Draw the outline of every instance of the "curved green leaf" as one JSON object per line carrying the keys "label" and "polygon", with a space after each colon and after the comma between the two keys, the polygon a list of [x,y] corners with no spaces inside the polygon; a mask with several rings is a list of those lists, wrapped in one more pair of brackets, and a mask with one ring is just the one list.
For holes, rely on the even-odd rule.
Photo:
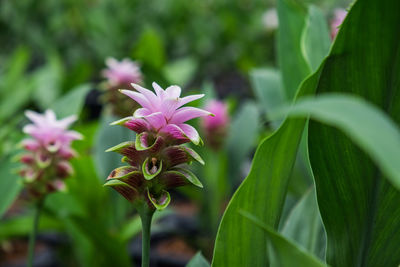
{"label": "curved green leaf", "polygon": [[[306,121],[305,119],[287,119],[275,133],[262,141],[255,154],[249,175],[242,183],[231,200],[224,214],[218,232],[214,251],[213,266],[266,266],[268,262],[265,232],[260,229],[254,229],[251,222],[238,214],[238,210],[246,210],[258,218],[264,223],[276,229],[278,225],[292,168],[295,162],[298,148]],[[319,79],[319,71],[302,84],[302,94],[312,93]]]}
{"label": "curved green leaf", "polygon": [[[349,137],[337,129],[311,121],[309,129],[309,142],[310,160],[314,173],[320,210],[328,236],[327,262],[334,266],[397,266],[400,261],[400,204],[400,193],[386,180],[388,172],[382,173],[370,157],[356,146]],[[317,89],[318,93],[335,92],[356,94],[384,110],[398,125],[400,121],[400,36],[398,32],[400,25],[400,2],[389,0],[376,1],[372,0],[364,0],[355,2],[342,25],[334,45],[323,69]],[[362,136],[357,136],[357,142],[365,142],[365,135],[374,138],[375,142],[384,143],[390,140],[379,140],[394,131],[383,122],[382,126],[389,130],[384,133],[371,125]],[[347,110],[345,117],[356,117],[360,120],[358,124],[367,124],[369,120],[376,120],[376,116],[368,114],[353,114]],[[381,150],[382,156],[387,157],[392,150],[387,143],[385,151]],[[391,144],[394,148],[398,145],[398,140]]]}
{"label": "curved green leaf", "polygon": [[55,112],[59,118],[62,118],[71,115],[75,115],[79,116],[84,104],[86,96],[91,88],[91,84],[83,84],[73,89],[65,95],[55,101],[51,107]]}
{"label": "curved green leaf", "polygon": [[255,225],[264,230],[267,235],[267,239],[271,245],[274,261],[274,265],[284,267],[302,266],[313,267],[322,267],[327,266],[313,255],[304,250],[300,247],[288,240],[277,232],[271,227],[265,224],[260,220],[258,218],[247,212],[241,211],[240,213],[246,218],[251,221]]}
{"label": "curved green leaf", "polygon": [[400,130],[396,124],[381,111],[361,98],[348,95],[332,94],[325,94],[314,98],[307,98],[299,99],[296,103],[290,110],[289,116],[309,116],[314,119],[342,130],[348,137],[373,159],[376,165],[378,165],[393,185],[400,189]]}

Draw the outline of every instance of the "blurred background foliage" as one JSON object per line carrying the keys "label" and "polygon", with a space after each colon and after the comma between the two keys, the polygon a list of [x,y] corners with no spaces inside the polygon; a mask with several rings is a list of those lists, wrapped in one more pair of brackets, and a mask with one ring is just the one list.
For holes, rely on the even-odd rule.
{"label": "blurred background foliage", "polygon": [[[265,26],[265,11],[276,7],[275,1],[269,0],[81,0],[19,0],[0,2],[0,195],[4,196],[0,204],[0,242],[3,248],[9,238],[24,237],[30,232],[31,212],[23,197],[3,216],[22,188],[14,169],[19,165],[9,161],[16,155],[15,148],[23,136],[21,128],[27,122],[23,114],[24,109],[43,110],[53,108],[60,117],[75,114],[81,115],[75,129],[85,134],[85,140],[74,144],[81,155],[73,164],[76,173],[68,182],[69,193],[55,193],[47,203],[41,226],[44,230],[66,233],[70,240],[61,244],[61,254],[75,256],[62,266],[110,266],[117,260],[117,266],[129,266],[128,250],[133,250],[127,245],[140,231],[140,218],[133,216],[128,203],[119,196],[101,187],[103,180],[120,161],[120,156],[104,153],[105,149],[133,137],[129,131],[108,125],[114,118],[103,108],[100,99],[101,70],[105,68],[106,57],[130,58],[139,62],[144,76],[144,85],[150,87],[151,82],[156,81],[163,87],[173,84],[179,84],[186,91],[202,91],[209,98],[222,98],[227,101],[231,116],[231,126],[223,149],[216,153],[206,146],[198,150],[208,164],[203,168],[193,167],[205,185],[204,191],[186,187],[176,193],[195,199],[201,216],[196,229],[204,234],[187,238],[195,249],[202,249],[206,257],[211,258],[212,245],[222,212],[233,192],[248,173],[251,159],[258,141],[271,133],[280,124],[267,124],[268,112],[285,102],[276,49],[277,31]],[[294,173],[297,178],[289,186],[289,194],[283,216],[287,215],[295,203],[308,191],[312,180],[300,152]],[[313,0],[303,1],[291,0],[305,5],[314,4],[321,9],[328,23],[334,8],[348,6],[349,0]],[[178,230],[168,228],[168,222],[154,226],[155,231],[173,232]],[[165,217],[177,211],[170,210],[157,218]],[[199,107],[205,104],[205,100],[196,103]],[[271,90],[262,88],[269,83]]]}

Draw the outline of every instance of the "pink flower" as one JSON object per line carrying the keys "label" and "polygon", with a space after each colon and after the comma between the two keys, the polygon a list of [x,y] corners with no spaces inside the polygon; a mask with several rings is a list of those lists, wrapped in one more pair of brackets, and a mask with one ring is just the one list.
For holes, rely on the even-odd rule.
{"label": "pink flower", "polygon": [[341,25],[345,18],[347,14],[347,11],[343,9],[339,8],[334,10],[334,17],[332,21],[331,22],[331,36],[333,40],[336,36],[339,30],[340,25]]}
{"label": "pink flower", "polygon": [[37,149],[40,147],[45,147],[53,152],[61,150],[61,153],[68,153],[70,144],[72,140],[82,139],[82,135],[74,131],[68,131],[67,128],[76,120],[76,116],[70,116],[57,121],[55,113],[51,110],[46,110],[44,114],[40,114],[32,111],[26,111],[25,115],[34,123],[26,125],[23,129],[23,132],[32,136],[34,139],[26,139],[22,142],[25,148],[32,151]]}
{"label": "pink flower", "polygon": [[57,121],[55,114],[52,110],[47,110],[43,115],[32,111],[26,111],[25,115],[34,123],[24,126],[23,131],[32,137],[21,142],[27,151],[20,157],[20,161],[25,165],[20,171],[20,175],[22,175],[31,195],[38,197],[42,197],[50,192],[63,190],[65,186],[63,179],[67,178],[73,172],[72,165],[67,161],[76,155],[75,151],[70,147],[72,141],[78,139],[82,139],[82,135],[77,132],[68,130],[69,125],[76,120],[76,116],[71,116]]}
{"label": "pink flower", "polygon": [[164,90],[154,81],[153,86],[155,93],[136,84],[131,85],[138,91],[124,90],[120,91],[134,100],[143,107],[138,109],[134,113],[132,117],[128,117],[113,124],[122,124],[137,133],[148,132],[171,138],[178,141],[178,143],[183,143],[191,141],[195,144],[199,144],[202,140],[195,128],[185,122],[194,118],[213,115],[209,112],[195,107],[181,107],[190,102],[203,97],[203,94],[193,95],[180,98],[181,88],[175,85],[169,87]]}
{"label": "pink flower", "polygon": [[220,101],[216,100],[210,100],[212,101],[208,102],[205,108],[215,115],[214,117],[207,117],[203,118],[202,123],[203,121],[203,127],[206,129],[211,129],[221,127],[226,127],[229,122],[229,117],[226,104]]}
{"label": "pink flower", "polygon": [[139,67],[137,63],[126,58],[121,61],[118,61],[114,58],[106,58],[106,64],[108,68],[103,71],[103,76],[108,79],[109,84],[114,87],[117,86],[127,85],[131,83],[142,83],[142,74]]}
{"label": "pink flower", "polygon": [[227,105],[223,102],[216,100],[212,100],[208,102],[205,108],[211,112],[216,115],[213,117],[204,117],[201,124],[204,132],[206,136],[206,144],[207,144],[216,149],[219,149],[223,143],[227,133],[229,121],[229,116],[227,108]]}

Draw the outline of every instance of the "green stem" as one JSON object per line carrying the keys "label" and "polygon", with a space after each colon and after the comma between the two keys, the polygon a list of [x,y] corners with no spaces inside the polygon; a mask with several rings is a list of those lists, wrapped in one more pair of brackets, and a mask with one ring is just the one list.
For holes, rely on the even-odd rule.
{"label": "green stem", "polygon": [[149,267],[150,261],[150,240],[151,224],[154,211],[148,207],[147,203],[143,203],[142,207],[138,208],[138,211],[141,219],[142,227],[142,267]]}
{"label": "green stem", "polygon": [[34,254],[36,237],[38,229],[40,214],[44,203],[44,199],[41,199],[36,203],[35,212],[33,224],[33,227],[31,233],[29,241],[28,252],[28,260],[27,265],[28,267],[32,267],[33,265]]}

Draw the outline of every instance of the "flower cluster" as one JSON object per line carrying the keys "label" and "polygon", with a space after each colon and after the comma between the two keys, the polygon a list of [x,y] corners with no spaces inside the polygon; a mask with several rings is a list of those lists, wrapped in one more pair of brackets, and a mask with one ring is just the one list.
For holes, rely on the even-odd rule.
{"label": "flower cluster", "polygon": [[27,186],[29,192],[33,197],[40,198],[49,193],[55,191],[65,189],[64,179],[71,175],[73,169],[69,162],[77,153],[70,147],[72,140],[82,139],[82,135],[77,132],[66,130],[76,119],[75,115],[57,121],[55,114],[52,110],[47,110],[43,115],[32,111],[26,111],[25,115],[34,123],[26,125],[23,129],[24,133],[28,134],[32,137],[23,140],[22,145],[26,152],[20,156],[20,160],[24,165],[20,172],[24,182]]}
{"label": "flower cluster", "polygon": [[164,90],[158,84],[152,83],[155,93],[136,84],[131,84],[137,91],[125,90],[120,91],[135,101],[143,107],[137,109],[132,116],[116,121],[112,125],[122,125],[137,133],[135,141],[125,142],[107,150],[119,153],[123,155],[122,161],[130,165],[121,167],[112,171],[107,179],[106,186],[111,186],[135,205],[141,205],[146,202],[151,209],[163,209],[169,204],[170,196],[167,190],[171,188],[191,184],[202,187],[201,183],[193,173],[184,168],[184,164],[196,161],[205,164],[200,156],[193,150],[182,144],[191,142],[197,145],[203,143],[196,129],[185,122],[194,118],[213,115],[209,112],[193,107],[181,107],[186,104],[204,96],[202,95],[193,95],[181,98],[181,88],[177,86],[170,86]]}
{"label": "flower cluster", "polygon": [[208,110],[215,115],[213,117],[209,116],[203,118],[201,124],[206,137],[207,143],[205,143],[209,145],[216,150],[220,148],[223,144],[223,142],[227,134],[229,123],[229,116],[227,106],[225,103],[217,100],[210,100],[205,107],[207,111]]}
{"label": "flower cluster", "polygon": [[344,20],[347,15],[347,11],[343,9],[339,8],[334,10],[334,16],[330,26],[331,26],[331,38],[334,39],[338,33],[340,25],[342,24]]}
{"label": "flower cluster", "polygon": [[143,79],[139,64],[131,60],[126,58],[120,61],[113,58],[107,58],[106,61],[107,69],[103,69],[102,75],[107,79],[105,83],[105,87],[104,102],[110,105],[113,114],[117,116],[123,117],[129,115],[131,110],[137,107],[134,103],[123,97],[117,90],[122,88],[129,89],[131,83],[141,83]]}

